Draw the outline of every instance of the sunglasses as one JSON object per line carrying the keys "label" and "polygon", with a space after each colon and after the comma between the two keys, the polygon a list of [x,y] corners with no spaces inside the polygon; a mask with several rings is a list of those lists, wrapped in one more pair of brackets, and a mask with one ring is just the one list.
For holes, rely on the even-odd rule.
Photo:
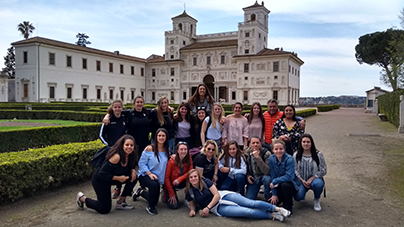
{"label": "sunglasses", "polygon": [[209,151],[214,151],[216,149],[212,148],[206,148],[208,152]]}
{"label": "sunglasses", "polygon": [[182,144],[187,145],[187,142],[183,141],[179,141],[181,142],[178,142],[178,144]]}
{"label": "sunglasses", "polygon": [[196,109],[198,110],[205,110],[205,107],[203,106],[201,106]]}

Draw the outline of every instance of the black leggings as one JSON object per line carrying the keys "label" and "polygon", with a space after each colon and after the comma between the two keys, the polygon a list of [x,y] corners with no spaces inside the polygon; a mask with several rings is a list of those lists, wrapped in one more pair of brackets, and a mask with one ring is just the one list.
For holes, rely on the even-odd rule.
{"label": "black leggings", "polygon": [[288,210],[291,211],[292,211],[293,203],[293,197],[297,192],[292,182],[289,181],[287,182],[280,183],[277,189],[277,191],[279,202],[283,202],[283,207]]}
{"label": "black leggings", "polygon": [[145,175],[147,176],[139,176],[139,180],[140,184],[143,188],[148,188],[148,192],[144,190],[141,194],[141,196],[147,200],[149,205],[149,206],[154,208],[157,204],[159,199],[160,193],[160,184],[158,180],[151,180],[149,176]]}
{"label": "black leggings", "polygon": [[[93,209],[102,214],[106,214],[110,212],[112,206],[111,191],[111,185],[114,185],[121,182],[115,181],[111,182],[107,182],[102,180],[92,178],[92,184],[97,196],[97,200],[89,199],[91,198],[86,198],[85,203],[87,207]],[[130,182],[130,178],[125,182],[126,184],[122,193],[121,196],[130,196],[134,187],[137,182],[137,178],[134,182]]]}

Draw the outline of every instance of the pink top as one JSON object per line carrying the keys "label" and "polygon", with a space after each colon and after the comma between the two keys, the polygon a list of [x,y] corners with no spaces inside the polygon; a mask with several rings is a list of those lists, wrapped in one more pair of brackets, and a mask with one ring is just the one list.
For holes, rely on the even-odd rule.
{"label": "pink top", "polygon": [[253,136],[256,137],[260,138],[262,142],[263,136],[263,126],[261,118],[257,117],[256,117],[254,118],[253,118],[250,125],[249,126],[249,139],[253,137]]}
{"label": "pink top", "polygon": [[236,141],[240,146],[244,145],[243,137],[247,138],[248,140],[249,136],[249,127],[247,119],[243,117],[238,118],[232,117],[228,117],[230,118],[227,118],[225,123],[223,127],[222,136],[222,138],[226,138],[228,142],[231,141]]}

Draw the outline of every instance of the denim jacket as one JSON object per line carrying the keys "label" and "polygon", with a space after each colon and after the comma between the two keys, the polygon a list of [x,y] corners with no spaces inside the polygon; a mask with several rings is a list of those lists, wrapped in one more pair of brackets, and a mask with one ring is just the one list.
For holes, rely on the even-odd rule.
{"label": "denim jacket", "polygon": [[[283,157],[282,155],[282,160],[279,162],[275,154],[271,155],[269,158],[270,175],[272,180],[273,185],[277,185],[281,183],[291,181],[297,191],[301,183],[299,179],[296,177],[295,172],[295,167],[294,160],[292,156],[286,153],[284,153]],[[277,194],[277,188],[273,188],[272,193],[275,197]]]}

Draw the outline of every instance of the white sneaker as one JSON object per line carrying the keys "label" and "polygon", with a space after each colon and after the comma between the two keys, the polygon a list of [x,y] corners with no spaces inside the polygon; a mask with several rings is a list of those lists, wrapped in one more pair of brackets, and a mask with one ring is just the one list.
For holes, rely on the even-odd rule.
{"label": "white sneaker", "polygon": [[320,212],[322,209],[322,207],[321,207],[319,199],[314,199],[313,203],[314,205],[314,210],[318,212]]}
{"label": "white sneaker", "polygon": [[288,217],[290,217],[291,213],[290,211],[284,208],[280,207],[278,213],[282,214],[283,216],[287,218]]}
{"label": "white sneaker", "polygon": [[76,196],[76,204],[79,209],[83,209],[84,208],[84,204],[80,199],[85,195],[81,192],[78,192]]}
{"label": "white sneaker", "polygon": [[272,215],[272,220],[278,220],[282,222],[286,219],[285,218],[280,212],[273,212]]}

